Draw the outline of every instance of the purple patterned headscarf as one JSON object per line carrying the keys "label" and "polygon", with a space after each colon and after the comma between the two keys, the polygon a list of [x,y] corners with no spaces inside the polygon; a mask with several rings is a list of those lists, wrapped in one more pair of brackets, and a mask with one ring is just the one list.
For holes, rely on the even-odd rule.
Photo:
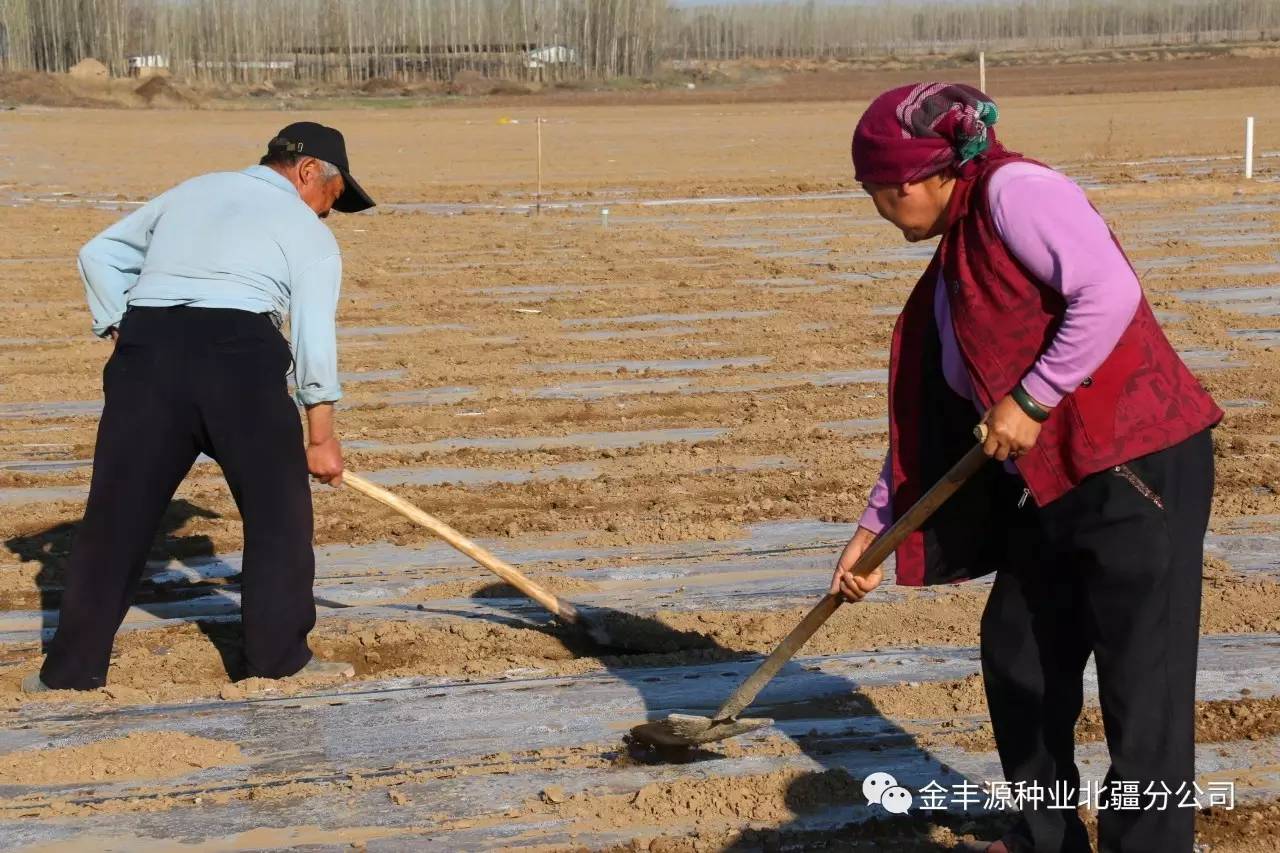
{"label": "purple patterned headscarf", "polygon": [[905,86],[885,92],[874,100],[861,117],[853,135],[852,152],[856,179],[861,182],[896,184],[920,181],[949,167],[961,168],[976,159],[1001,155],[1006,151],[996,138],[993,126],[998,118],[997,106],[983,92],[968,85],[933,82]]}

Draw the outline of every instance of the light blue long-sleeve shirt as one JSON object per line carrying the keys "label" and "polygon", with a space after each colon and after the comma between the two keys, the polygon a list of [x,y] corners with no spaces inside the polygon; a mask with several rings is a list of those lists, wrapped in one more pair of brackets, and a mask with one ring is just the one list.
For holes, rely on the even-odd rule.
{"label": "light blue long-sleeve shirt", "polygon": [[79,253],[79,266],[97,334],[105,337],[130,306],[220,308],[272,314],[278,326],[288,316],[298,399],[304,406],[336,401],[342,396],[338,380],[335,318],[342,272],[338,244],[329,229],[302,200],[288,179],[266,166],[254,166],[239,172],[210,173],[187,181],[157,197],[93,238]]}

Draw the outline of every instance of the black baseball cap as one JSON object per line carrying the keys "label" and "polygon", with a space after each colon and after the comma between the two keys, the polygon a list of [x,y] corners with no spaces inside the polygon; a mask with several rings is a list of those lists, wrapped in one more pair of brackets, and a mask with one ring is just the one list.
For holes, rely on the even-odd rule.
{"label": "black baseball cap", "polygon": [[337,167],[344,180],[345,190],[332,206],[336,210],[347,213],[359,212],[374,207],[375,203],[368,194],[356,181],[350,173],[344,138],[339,130],[313,122],[297,122],[284,127],[268,144],[268,154],[284,151],[325,161]]}

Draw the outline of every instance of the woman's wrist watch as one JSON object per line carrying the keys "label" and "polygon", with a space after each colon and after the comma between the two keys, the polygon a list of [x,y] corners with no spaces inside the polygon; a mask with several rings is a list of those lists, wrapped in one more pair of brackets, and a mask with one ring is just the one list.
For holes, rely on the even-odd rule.
{"label": "woman's wrist watch", "polygon": [[1047,421],[1050,415],[1050,410],[1044,407],[1029,394],[1020,382],[1010,392],[1013,399],[1028,416],[1039,423]]}

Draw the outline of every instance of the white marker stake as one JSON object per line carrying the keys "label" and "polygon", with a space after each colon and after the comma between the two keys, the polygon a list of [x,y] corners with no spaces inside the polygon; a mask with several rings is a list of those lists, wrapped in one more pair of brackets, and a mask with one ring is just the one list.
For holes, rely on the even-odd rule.
{"label": "white marker stake", "polygon": [[1253,176],[1254,125],[1254,117],[1250,116],[1246,118],[1245,147],[1245,176],[1246,180],[1251,180]]}
{"label": "white marker stake", "polygon": [[979,52],[979,89],[985,93],[986,91],[986,77],[985,52]]}
{"label": "white marker stake", "polygon": [[536,200],[535,213],[540,216],[542,188],[542,135],[541,131],[542,119],[539,115],[537,119],[537,179]]}

